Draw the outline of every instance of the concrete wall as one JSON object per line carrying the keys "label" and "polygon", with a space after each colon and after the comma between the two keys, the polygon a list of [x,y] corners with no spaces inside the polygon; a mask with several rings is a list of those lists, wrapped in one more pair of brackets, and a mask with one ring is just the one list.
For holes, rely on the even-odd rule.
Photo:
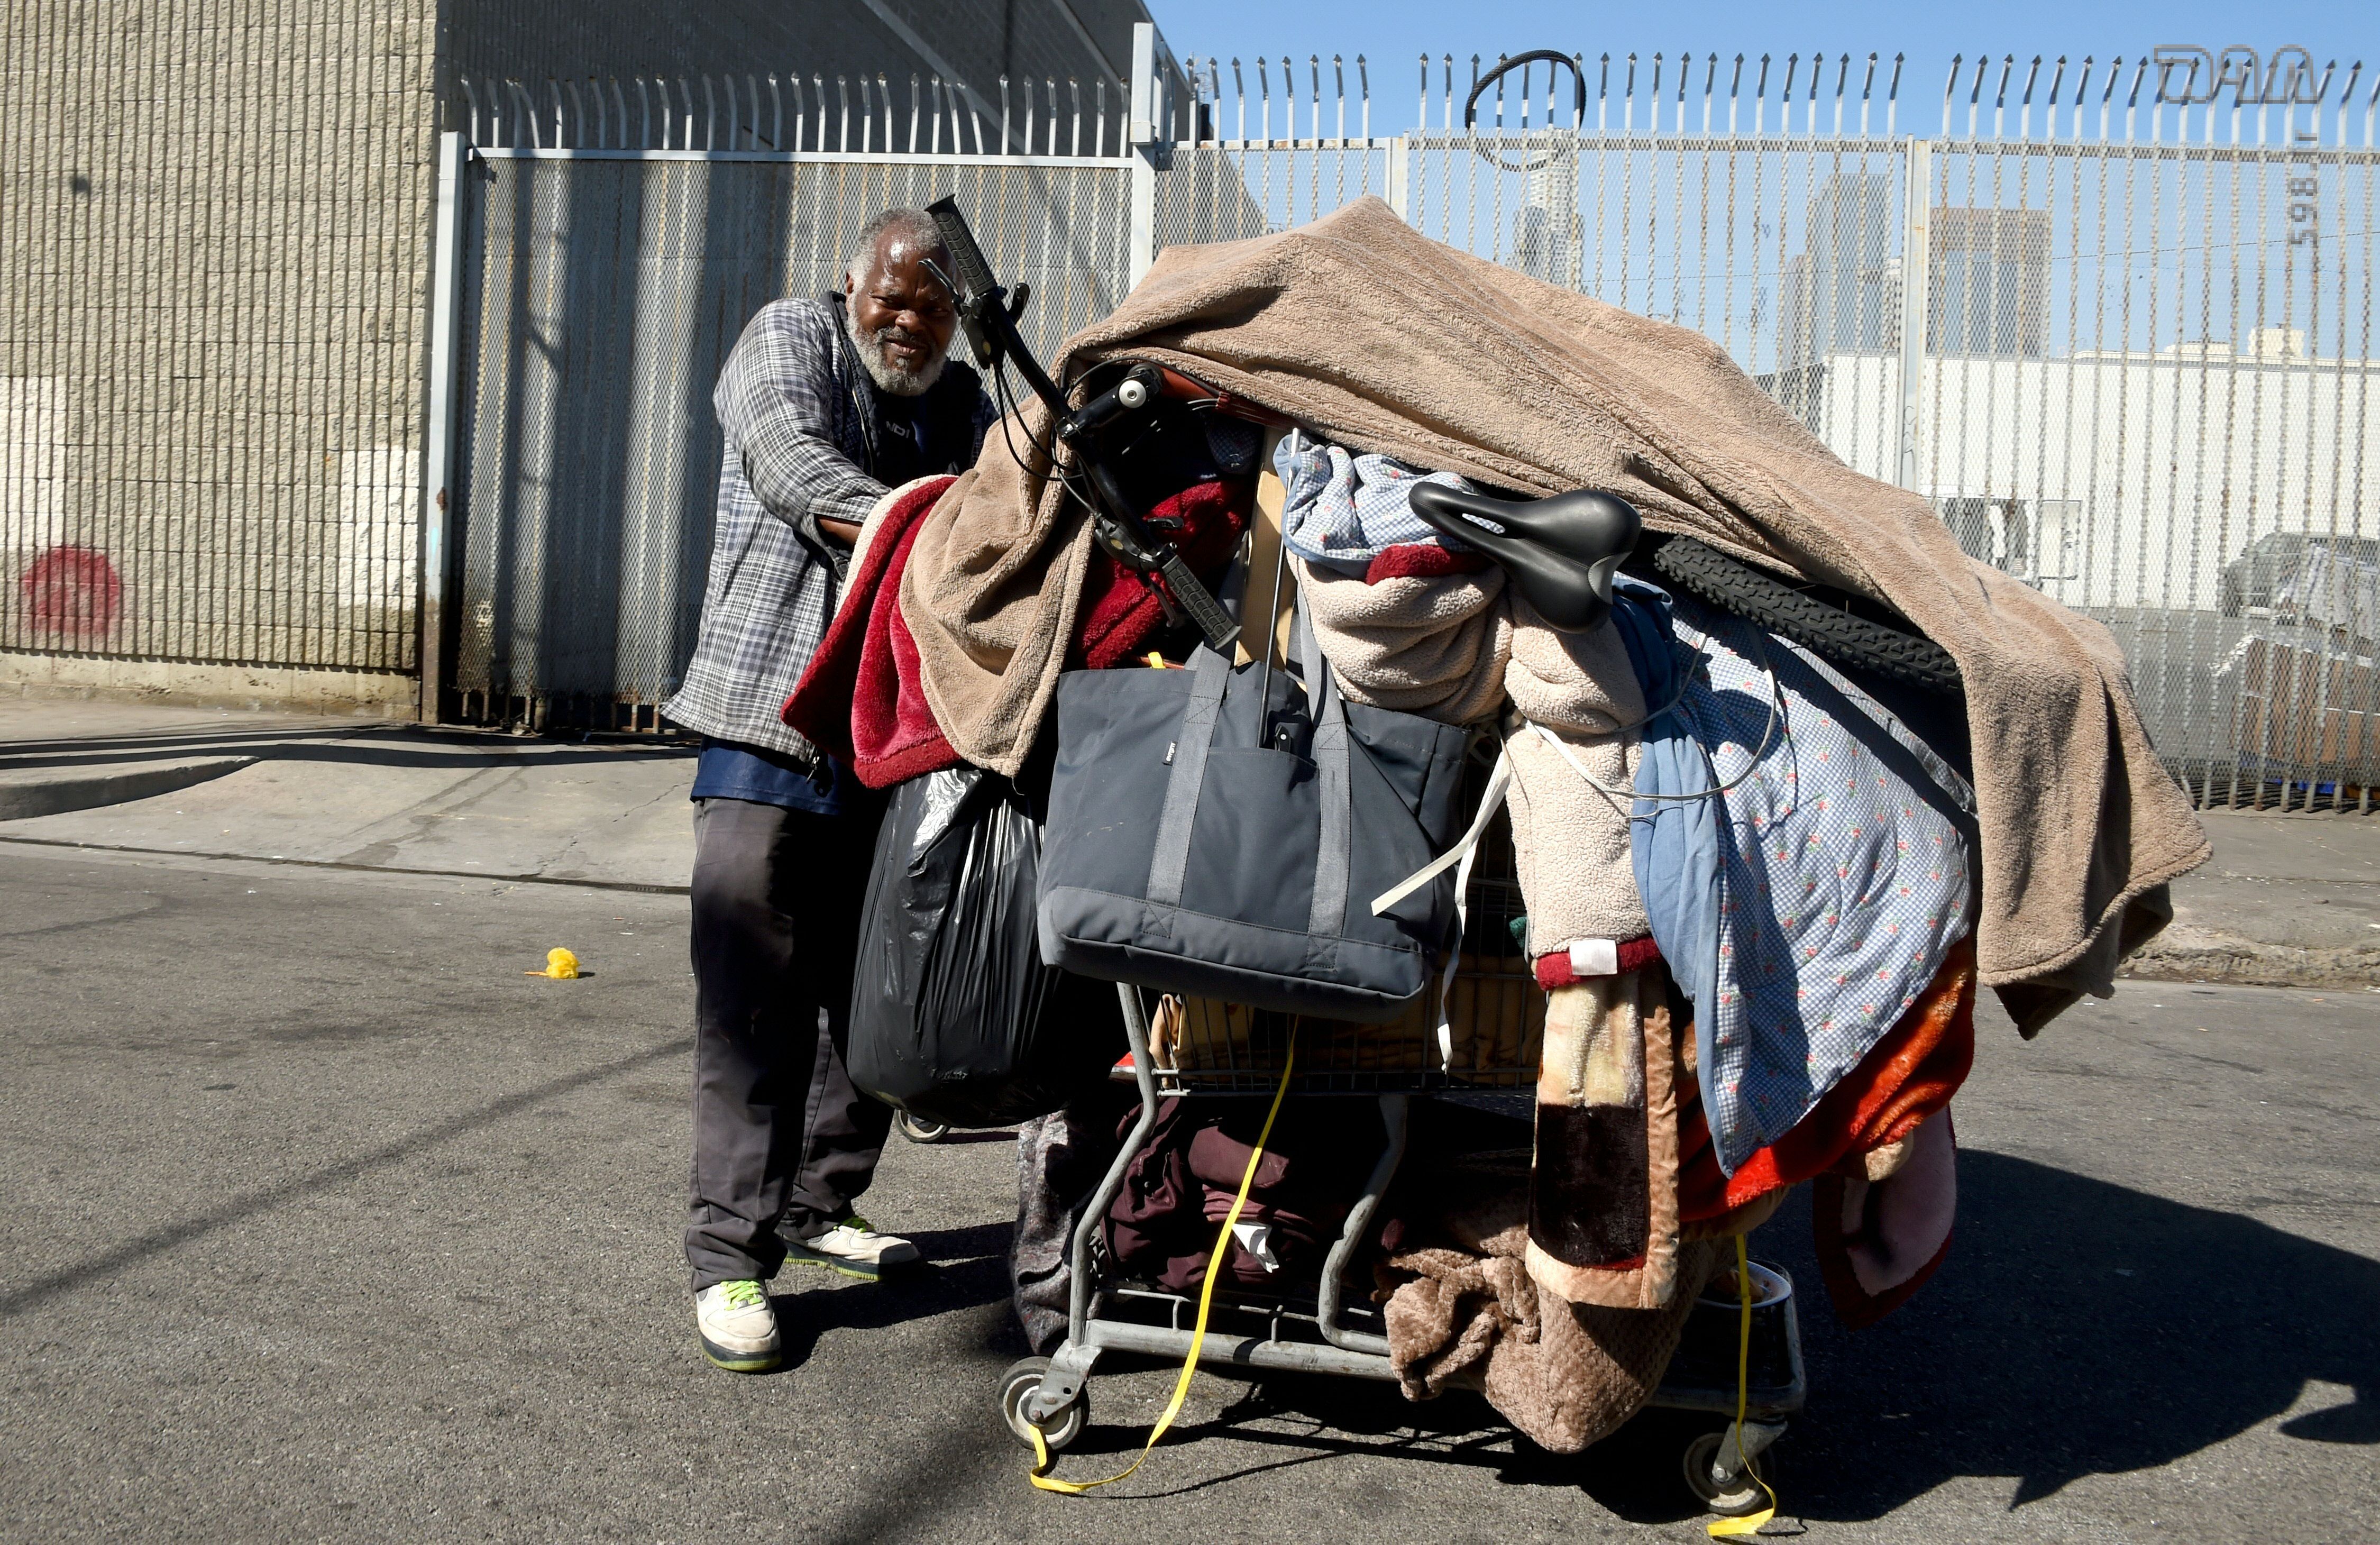
{"label": "concrete wall", "polygon": [[62,661],[39,672],[100,685],[159,660],[398,677],[415,664],[411,562],[416,519],[433,30],[430,0],[172,0],[161,5],[20,0],[0,10],[0,93],[11,109],[0,147],[0,677],[24,679],[26,651]]}

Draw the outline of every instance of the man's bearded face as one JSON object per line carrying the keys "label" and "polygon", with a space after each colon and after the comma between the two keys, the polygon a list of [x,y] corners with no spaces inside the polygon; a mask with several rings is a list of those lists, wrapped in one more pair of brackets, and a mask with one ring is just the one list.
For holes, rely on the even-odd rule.
{"label": "man's bearded face", "polygon": [[942,372],[956,319],[948,296],[920,260],[939,255],[931,251],[889,242],[879,249],[877,262],[860,282],[847,282],[846,329],[858,359],[880,389],[893,395],[915,396],[929,391]]}

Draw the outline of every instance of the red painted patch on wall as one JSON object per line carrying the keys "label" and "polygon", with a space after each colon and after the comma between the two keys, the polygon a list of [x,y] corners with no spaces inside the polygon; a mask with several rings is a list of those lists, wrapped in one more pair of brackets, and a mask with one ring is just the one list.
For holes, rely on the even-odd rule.
{"label": "red painted patch on wall", "polygon": [[75,546],[57,546],[45,551],[30,564],[19,581],[29,617],[35,628],[76,638],[89,638],[107,633],[120,615],[123,585],[111,561],[99,551]]}

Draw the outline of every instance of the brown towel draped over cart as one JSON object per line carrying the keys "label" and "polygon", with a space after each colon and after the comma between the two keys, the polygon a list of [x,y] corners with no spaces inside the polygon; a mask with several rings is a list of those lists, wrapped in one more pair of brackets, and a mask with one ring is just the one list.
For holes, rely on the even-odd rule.
{"label": "brown towel draped over cart", "polygon": [[[2029,1034],[2084,991],[2109,991],[2114,966],[2170,916],[2162,887],[2209,854],[2186,799],[2155,758],[2112,635],[2009,576],[1967,559],[1924,498],[1852,471],[1706,337],[1550,286],[1423,237],[1377,199],[1364,199],[1305,227],[1239,242],[1172,247],[1114,314],[1073,337],[1057,363],[1062,378],[1122,353],[1171,364],[1346,445],[1536,495],[1592,485],[1633,501],[1655,529],[1691,534],[1744,558],[1887,601],[1951,652],[1965,676],[1981,817],[1980,968]],[[999,433],[929,519],[903,580],[902,611],[919,646],[929,701],[954,746],[966,759],[1014,773],[1031,749],[1062,668],[1090,543],[1084,510],[1047,479],[1019,474]],[[1041,409],[1026,417],[1046,441]]]}

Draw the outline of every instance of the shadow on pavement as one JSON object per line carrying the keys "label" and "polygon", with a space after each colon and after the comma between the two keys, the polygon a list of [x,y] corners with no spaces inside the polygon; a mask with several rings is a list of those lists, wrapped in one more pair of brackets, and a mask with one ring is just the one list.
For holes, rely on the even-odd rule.
{"label": "shadow on pavement", "polygon": [[370,766],[466,771],[527,763],[559,766],[587,763],[692,759],[696,749],[689,744],[658,741],[650,745],[582,744],[492,733],[397,727],[369,729],[310,727],[280,730],[204,729],[132,736],[0,743],[0,770],[71,770],[208,756],[249,756],[264,759]]}
{"label": "shadow on pavement", "polygon": [[85,1290],[137,1261],[147,1259],[299,1199],[326,1193],[362,1176],[412,1159],[455,1138],[488,1127],[556,1098],[652,1065],[683,1058],[694,1049],[691,1036],[680,1038],[490,1101],[339,1162],[290,1175],[285,1182],[234,1197],[202,1211],[163,1223],[134,1237],[27,1281],[0,1287],[0,1320],[7,1320],[69,1292]]}
{"label": "shadow on pavement", "polygon": [[[2010,1156],[1969,1150],[1961,1156],[1961,1221],[1949,1260],[1919,1297],[1878,1326],[1854,1335],[1834,1320],[1809,1249],[1805,1195],[1755,1236],[1755,1251],[1789,1265],[1799,1290],[1811,1404],[1779,1451],[1781,1513],[1816,1520],[1873,1521],[1957,1477],[2016,1477],[2015,1507],[2053,1495],[2076,1478],[2168,1466],[2292,1410],[2312,1381],[2352,1390],[2279,1424],[2286,1439],[2327,1444],[2380,1445],[2380,1262],[2299,1237],[2242,1216],[2189,1206]],[[1293,1452],[1190,1487],[1349,1454],[1396,1454],[1427,1462],[1493,1466],[1508,1483],[1579,1488],[1613,1514],[1636,1522],[1671,1522],[1695,1515],[1679,1473],[1685,1441],[1715,1421],[1651,1411],[1581,1455],[1555,1455],[1511,1434],[1481,1399],[1462,1394],[1418,1405],[1368,1381],[1272,1377],[1208,1422],[1178,1429],[1166,1446],[1208,1434]],[[1136,1452],[1146,1432],[1099,1421],[1093,1381],[1094,1425],[1069,1453],[1085,1456]]]}
{"label": "shadow on pavement", "polygon": [[[889,1274],[874,1283],[842,1278],[821,1267],[788,1262],[769,1285],[784,1341],[783,1371],[801,1368],[822,1335],[836,1329],[878,1330],[960,1309],[1007,1303],[1011,1290],[1007,1256],[1013,1226],[1006,1223],[945,1230],[903,1231],[925,1258],[916,1268]],[[1022,1356],[1025,1343],[1010,1314],[1003,1314],[994,1349]]]}

